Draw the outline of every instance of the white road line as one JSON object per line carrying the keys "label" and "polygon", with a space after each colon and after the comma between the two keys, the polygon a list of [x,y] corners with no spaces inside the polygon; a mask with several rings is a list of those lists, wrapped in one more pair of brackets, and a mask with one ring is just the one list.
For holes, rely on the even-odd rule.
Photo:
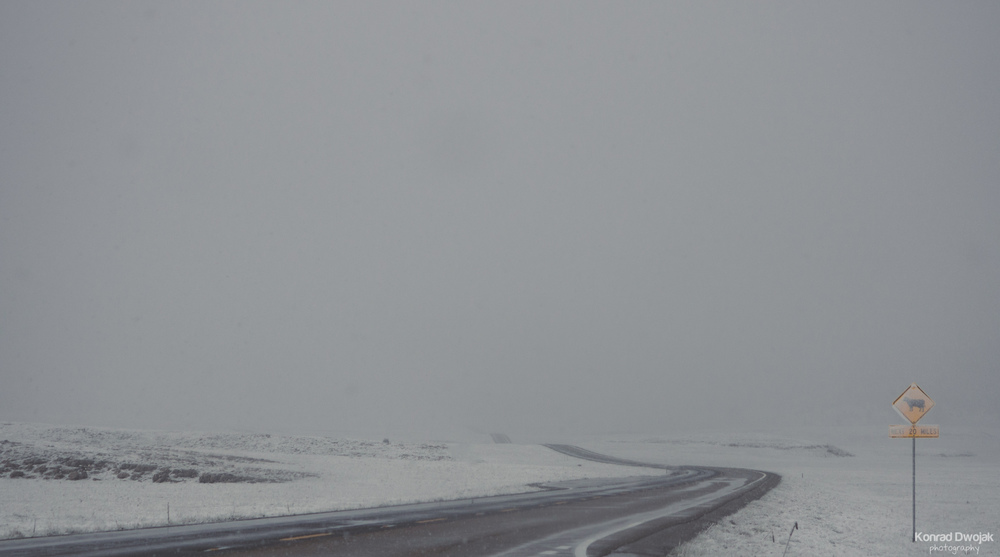
{"label": "white road line", "polygon": [[658,510],[646,513],[633,517],[631,521],[625,523],[619,522],[614,526],[587,538],[575,546],[574,551],[574,557],[587,557],[587,551],[590,545],[599,540],[620,532],[659,518],[673,515],[679,512],[705,504],[736,491],[750,486],[762,480],[766,475],[762,474],[760,478],[748,483],[734,486],[737,482],[731,479],[726,481],[730,486],[697,498],[678,502]]}
{"label": "white road line", "polygon": [[591,544],[598,540],[614,534],[614,533],[641,525],[648,520],[640,520],[638,521],[629,523],[623,526],[618,526],[612,529],[601,532],[579,543],[574,550],[574,557],[587,557],[587,550]]}

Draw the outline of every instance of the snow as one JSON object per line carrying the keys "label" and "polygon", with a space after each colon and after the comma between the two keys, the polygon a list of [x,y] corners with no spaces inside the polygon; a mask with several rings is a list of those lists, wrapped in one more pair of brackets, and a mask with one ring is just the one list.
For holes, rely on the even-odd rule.
{"label": "snow", "polygon": [[[48,478],[22,465],[26,477],[10,478],[10,472],[0,473],[0,538],[137,528],[169,524],[177,524],[305,513],[536,491],[531,483],[600,477],[620,477],[663,474],[661,470],[624,467],[575,459],[537,445],[491,444],[485,434],[481,443],[433,442],[390,442],[309,436],[239,433],[164,432],[14,423],[0,423],[0,472],[4,462],[44,461]],[[157,469],[195,469],[201,474],[227,474],[248,480],[236,483],[200,483],[197,478],[168,476],[169,482],[153,483],[153,469],[132,480],[135,464]],[[78,461],[94,461],[86,480],[54,479],[52,468],[70,469]],[[102,471],[94,471],[102,461],[106,463]],[[124,465],[126,478],[117,478]]]}
{"label": "snow", "polygon": [[[0,462],[15,454],[92,456],[110,461],[196,466],[203,472],[228,472],[257,482],[200,484],[195,478],[180,478],[171,483],[152,483],[149,473],[136,480],[118,478],[110,470],[79,481],[0,477],[0,537],[128,528],[166,524],[169,503],[171,524],[311,512],[532,491],[531,483],[591,477],[620,477],[648,473],[641,469],[577,460],[537,445],[492,444],[487,434],[480,441],[404,442],[317,436],[159,432],[64,427],[0,423]],[[888,438],[887,424],[867,429],[820,429],[759,433],[703,432],[695,434],[613,435],[537,440],[576,444],[601,453],[658,464],[732,466],[772,471],[783,475],[779,486],[678,549],[679,555],[782,555],[794,523],[798,523],[786,555],[933,555],[931,548],[970,547],[973,555],[1000,555],[1000,542],[911,542],[911,440]],[[1000,534],[1000,442],[995,434],[950,429],[942,424],[941,438],[917,440],[917,530],[926,534]]]}
{"label": "snow", "polygon": [[[757,556],[781,556],[794,524],[799,523],[788,547],[787,556],[898,555],[950,555],[956,547],[972,548],[956,554],[999,555],[1000,547],[1000,442],[995,434],[942,429],[940,439],[917,439],[917,531],[925,534],[992,533],[995,542],[969,543],[912,541],[912,439],[889,439],[887,426],[867,429],[818,429],[771,433],[701,433],[697,435],[651,436],[580,439],[575,443],[605,454],[667,464],[694,464],[754,468],[782,474],[782,481],[776,488],[679,548],[676,554],[687,557],[726,555]],[[835,456],[838,449],[854,456]]]}

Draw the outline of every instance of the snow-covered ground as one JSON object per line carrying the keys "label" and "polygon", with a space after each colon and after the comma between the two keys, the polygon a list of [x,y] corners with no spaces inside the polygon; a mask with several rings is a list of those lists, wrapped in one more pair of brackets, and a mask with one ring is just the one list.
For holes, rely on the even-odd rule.
{"label": "snow-covered ground", "polygon": [[[171,524],[287,514],[530,491],[532,483],[588,477],[616,477],[643,474],[644,470],[577,460],[531,444],[491,444],[489,436],[445,442],[354,440],[338,437],[218,433],[177,433],[0,423],[0,537],[137,527],[166,524],[168,504]],[[911,542],[911,440],[888,439],[887,427],[864,429],[819,429],[766,433],[717,433],[602,436],[529,440],[574,443],[598,452],[641,461],[678,465],[693,464],[757,468],[782,474],[781,485],[679,549],[679,555],[782,555],[793,524],[798,523],[786,555],[950,555],[955,547],[971,547],[970,555],[999,555],[1000,542]],[[917,530],[926,534],[1000,534],[1000,438],[991,433],[943,429],[940,438],[917,441]],[[91,461],[87,479],[68,480],[73,465]],[[201,476],[223,480],[201,484]],[[56,466],[64,478],[54,479]],[[19,470],[25,477],[9,477]],[[164,482],[154,484],[154,473]]]}
{"label": "snow-covered ground", "polygon": [[487,434],[478,442],[409,442],[248,433],[182,433],[14,423],[0,423],[0,539],[15,537],[165,525],[176,524],[292,514],[515,493],[536,490],[532,483],[594,477],[619,477],[663,472],[596,463],[570,458],[538,445],[492,444]]}
{"label": "snow-covered ground", "polygon": [[[917,439],[916,463],[917,533],[951,535],[953,541],[912,543],[912,439],[888,439],[888,426],[868,429],[817,429],[765,434],[702,433],[694,435],[614,437],[578,439],[576,443],[596,451],[639,460],[669,464],[693,464],[757,468],[782,474],[781,484],[760,499],[715,525],[675,553],[684,556],[781,556],[791,533],[787,556],[898,555],[1000,555],[1000,441],[996,433],[955,431],[943,426],[940,439]],[[955,532],[992,534],[993,542],[954,542]]]}

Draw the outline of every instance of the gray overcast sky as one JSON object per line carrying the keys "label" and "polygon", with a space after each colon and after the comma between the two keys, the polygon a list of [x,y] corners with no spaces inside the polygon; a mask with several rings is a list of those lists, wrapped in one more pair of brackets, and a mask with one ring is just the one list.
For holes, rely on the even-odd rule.
{"label": "gray overcast sky", "polygon": [[377,430],[464,427],[508,432],[657,430],[698,425],[869,424],[878,429],[899,421],[888,405],[913,380],[937,401],[934,424],[1000,423],[1000,4],[988,2],[603,3],[57,2],[4,1],[0,14],[0,419],[140,427]]}

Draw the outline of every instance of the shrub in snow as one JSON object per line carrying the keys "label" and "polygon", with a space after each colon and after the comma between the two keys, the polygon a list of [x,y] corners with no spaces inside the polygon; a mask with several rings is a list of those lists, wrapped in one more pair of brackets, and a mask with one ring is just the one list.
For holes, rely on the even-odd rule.
{"label": "shrub in snow", "polygon": [[199,483],[235,483],[245,481],[245,479],[230,473],[215,473],[203,472],[199,478]]}

